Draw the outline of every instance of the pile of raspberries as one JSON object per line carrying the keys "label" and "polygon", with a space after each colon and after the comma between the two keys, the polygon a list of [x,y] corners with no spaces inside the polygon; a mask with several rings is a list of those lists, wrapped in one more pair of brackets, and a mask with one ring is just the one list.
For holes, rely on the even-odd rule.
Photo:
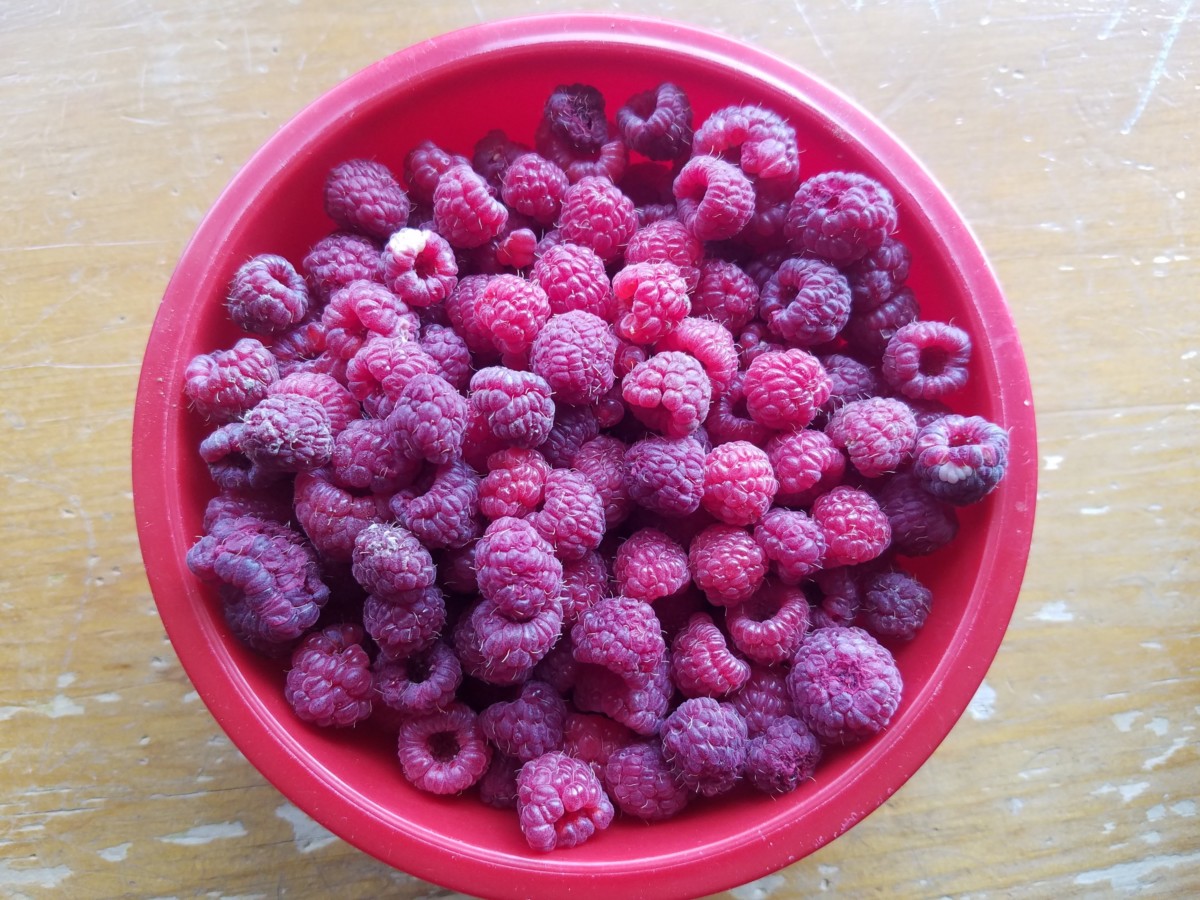
{"label": "pile of raspberries", "polygon": [[302,721],[342,729],[372,720],[396,735],[398,772],[419,789],[445,795],[475,790],[484,803],[515,809],[528,844],[539,852],[578,845],[621,815],[658,821],[742,783],[777,796],[812,778],[824,751],[878,734],[901,703],[901,677],[890,649],[913,638],[929,615],[932,594],[900,562],[944,547],[958,532],[955,509],[989,495],[1004,475],[1009,439],[1002,427],[946,405],[968,378],[972,341],[960,327],[921,319],[893,197],[879,181],[851,171],[800,176],[801,138],[779,114],[751,104],[718,109],[696,127],[686,92],[669,82],[632,97],[611,117],[595,87],[565,84],[550,93],[531,147],[498,130],[483,135],[467,158],[425,140],[406,154],[400,174],[371,159],[351,159],[328,172],[323,204],[334,228],[298,261],[267,254],[245,261],[229,285],[227,313],[248,335],[187,365],[184,390],[190,406],[212,426],[199,449],[217,488],[186,562],[197,577],[215,584],[229,629],[244,643],[286,666],[286,698]]}

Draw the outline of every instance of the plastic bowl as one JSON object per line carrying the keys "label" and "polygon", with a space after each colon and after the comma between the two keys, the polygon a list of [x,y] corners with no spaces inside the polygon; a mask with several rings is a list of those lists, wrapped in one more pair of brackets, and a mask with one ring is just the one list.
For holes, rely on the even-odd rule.
{"label": "plastic bowl", "polygon": [[[1035,429],[1028,374],[1010,313],[978,243],[935,181],[891,135],[838,92],[778,59],[722,36],[667,22],[620,16],[560,15],[493,22],[425,41],[365,69],[308,106],[264,145],[222,193],[182,255],[149,336],[138,393],[133,434],[133,481],[138,530],[149,581],[172,645],[200,695],[239,749],[291,801],[351,844],[402,870],[441,885],[482,896],[685,897],[713,892],[758,878],[803,857],[847,830],[891,796],[935,750],[965,709],[1001,643],[1018,595],[1031,537],[1036,481]],[[237,336],[222,310],[223,293],[237,265],[256,253],[277,252],[295,261],[332,227],[321,205],[323,179],[332,166],[350,157],[373,156],[400,172],[404,153],[424,137],[460,153],[492,127],[529,142],[544,98],[557,83],[585,82],[599,86],[614,108],[631,95],[668,79],[686,88],[699,120],[728,103],[761,103],[786,115],[799,131],[805,173],[834,168],[860,170],[883,180],[899,202],[902,239],[912,248],[911,285],[927,318],[951,318],[972,333],[976,349],[969,388],[955,404],[1008,427],[1014,448],[1007,479],[988,499],[965,511],[955,548],[927,561],[919,573],[934,590],[934,610],[919,637],[896,653],[905,683],[904,700],[890,727],[875,739],[828,756],[813,781],[777,801],[745,791],[693,805],[682,817],[650,827],[626,819],[579,848],[543,855],[528,850],[511,813],[488,808],[472,796],[440,798],[409,788],[399,771],[390,737],[367,726],[348,733],[309,727],[296,719],[283,698],[281,665],[253,655],[232,638],[223,622],[216,593],[190,576],[183,559],[201,532],[202,509],[215,490],[196,451],[205,429],[182,398],[182,372],[193,355],[232,345]]]}

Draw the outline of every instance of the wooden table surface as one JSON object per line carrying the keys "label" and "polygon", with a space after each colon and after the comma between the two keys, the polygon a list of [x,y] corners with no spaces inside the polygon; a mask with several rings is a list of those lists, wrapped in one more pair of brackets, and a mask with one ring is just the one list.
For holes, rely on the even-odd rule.
{"label": "wooden table surface", "polygon": [[4,512],[0,523],[0,894],[16,897],[437,897],[447,892],[391,869],[336,839],[290,804],[241,757],[198,699],[166,639],[142,569],[131,506],[130,417],[143,346],[173,264],[204,211],[251,152],[307,102],[366,64],[425,37],[480,20],[570,8],[665,14],[730,34],[800,64],[844,90],[890,127],[936,174],[979,234],[1005,286],[1029,358],[1040,425],[1040,496],[1031,561],[1010,631],[971,708],[925,767],[877,813],[810,858],[721,897],[792,899],[824,892],[853,896],[1045,897],[1200,894],[1200,591],[1197,581],[1200,379],[1200,164],[1200,12],[1191,1],[1047,0],[976,2],[585,2],[477,0],[469,4],[358,1],[335,13],[321,2],[133,0],[105,3],[8,0],[0,9],[0,345],[0,471]]}

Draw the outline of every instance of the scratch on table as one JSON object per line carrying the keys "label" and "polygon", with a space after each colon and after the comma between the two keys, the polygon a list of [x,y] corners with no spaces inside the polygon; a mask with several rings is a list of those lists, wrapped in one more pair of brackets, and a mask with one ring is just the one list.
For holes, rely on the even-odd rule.
{"label": "scratch on table", "polygon": [[97,851],[97,855],[106,861],[111,862],[120,862],[125,859],[132,844],[131,842],[124,842],[119,844]]}
{"label": "scratch on table", "polygon": [[1165,73],[1167,61],[1180,32],[1183,24],[1191,10],[1194,0],[1184,0],[1178,9],[1164,37],[1162,46],[1152,66],[1147,80],[1140,93],[1138,101],[1132,113],[1121,129],[1121,134],[1128,135],[1144,112],[1152,95]]}
{"label": "scratch on table", "polygon": [[159,837],[158,841],[183,846],[191,846],[207,844],[215,840],[228,839],[245,836],[247,832],[241,821],[236,821],[195,826],[185,831]]}
{"label": "scratch on table", "polygon": [[1163,764],[1187,744],[1187,738],[1177,738],[1172,743],[1164,752],[1157,756],[1148,759],[1143,763],[1142,768],[1145,771],[1149,771]]}

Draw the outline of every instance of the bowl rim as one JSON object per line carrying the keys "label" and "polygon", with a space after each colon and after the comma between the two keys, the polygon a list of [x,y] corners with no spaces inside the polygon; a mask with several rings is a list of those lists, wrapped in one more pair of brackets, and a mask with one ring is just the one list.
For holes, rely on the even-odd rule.
{"label": "bowl rim", "polygon": [[[658,17],[596,13],[553,13],[499,19],[428,38],[362,69],[305,106],[258,149],[219,195],[182,252],[149,335],[134,408],[132,470],[135,517],[148,580],[171,643],[191,681],[218,723],[259,772],[310,816],[363,851],[409,873],[452,888],[490,896],[556,896],[564,892],[564,878],[577,877],[569,891],[580,896],[693,896],[720,890],[766,875],[820,848],[876,809],[920,768],[961,717],[998,650],[1015,607],[1031,544],[1037,481],[1035,424],[1029,375],[1009,308],[980,244],[938,183],[888,129],[846,96],[792,63],[718,32]],[[963,632],[939,662],[925,690],[907,700],[914,713],[884,732],[866,754],[863,765],[884,756],[895,775],[884,784],[850,780],[805,814],[805,832],[778,817],[766,823],[749,847],[743,832],[683,855],[645,857],[601,867],[571,861],[569,852],[532,860],[501,858],[460,843],[438,843],[351,824],[364,815],[379,817],[382,811],[327,772],[314,772],[304,749],[292,736],[279,733],[245,681],[211,662],[223,650],[197,611],[174,599],[189,574],[183,560],[190,545],[180,530],[162,529],[161,522],[180,521],[181,512],[172,486],[181,474],[165,464],[165,434],[185,411],[179,384],[187,359],[177,343],[172,354],[151,353],[156,342],[185,330],[196,313],[181,301],[226,235],[225,223],[232,213],[251,204],[259,184],[275,175],[306,132],[338,122],[354,107],[395,90],[398,77],[410,80],[474,57],[572,42],[648,45],[733,68],[821,111],[891,172],[896,181],[921,198],[924,215],[946,226],[945,240],[961,290],[987,309],[989,327],[977,342],[993,353],[1000,377],[998,405],[1015,439],[1002,507],[996,512],[1010,541],[1002,548],[990,541],[981,563],[996,600],[957,626]]]}

